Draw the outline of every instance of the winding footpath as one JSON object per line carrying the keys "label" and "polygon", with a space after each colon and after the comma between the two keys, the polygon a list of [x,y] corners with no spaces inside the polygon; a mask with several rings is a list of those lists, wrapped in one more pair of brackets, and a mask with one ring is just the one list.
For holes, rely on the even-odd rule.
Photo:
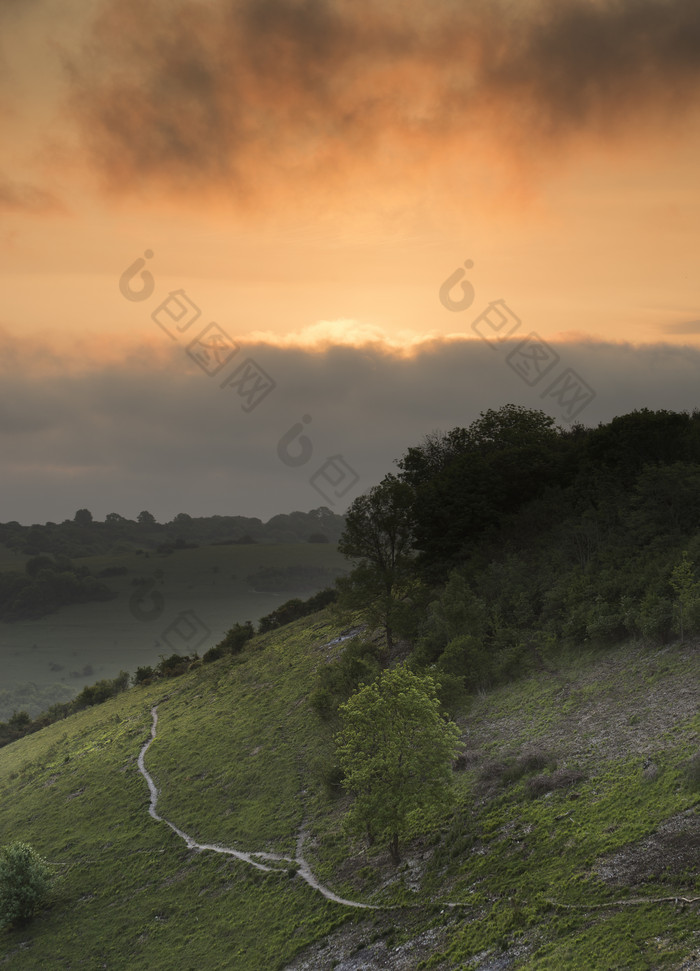
{"label": "winding footpath", "polygon": [[326,899],[347,907],[376,910],[393,909],[376,905],[367,904],[342,898],[320,883],[313,874],[302,853],[305,832],[302,828],[297,841],[295,858],[267,852],[256,852],[248,853],[215,844],[201,844],[170,821],[159,815],[156,809],[159,791],[145,766],[145,756],[156,735],[158,719],[157,706],[151,708],[152,722],[150,737],[144,744],[138,757],[138,767],[148,786],[150,794],[149,814],[155,821],[165,823],[185,842],[188,848],[203,851],[209,851],[234,857],[260,870],[268,872],[280,871],[280,867],[264,865],[263,861],[292,864],[297,867],[297,874],[315,890],[322,894]]}

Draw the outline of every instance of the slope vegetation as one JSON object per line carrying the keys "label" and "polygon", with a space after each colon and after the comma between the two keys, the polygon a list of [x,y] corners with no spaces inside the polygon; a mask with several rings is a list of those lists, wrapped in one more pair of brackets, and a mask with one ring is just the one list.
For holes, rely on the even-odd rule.
{"label": "slope vegetation", "polygon": [[[51,906],[28,926],[0,932],[0,966],[21,969],[263,969],[455,968],[599,969],[700,967],[698,779],[700,654],[694,646],[645,647],[637,643],[595,653],[560,655],[554,668],[470,697],[457,714],[467,748],[455,767],[456,806],[445,817],[419,818],[399,868],[392,866],[386,848],[349,842],[340,829],[346,797],[338,792],[331,729],[317,718],[309,702],[319,669],[347,646],[324,613],[251,640],[242,654],[202,666],[169,681],[137,688],[0,749],[0,831],[3,843],[18,838],[34,844],[57,871]],[[228,847],[265,864],[264,853],[287,857],[264,871],[245,859],[195,847],[149,813],[152,796],[137,759],[151,736],[153,706],[158,710],[157,732],[143,759],[158,793],[157,814],[202,846]],[[377,907],[363,910],[328,899],[298,873],[301,846],[311,874],[340,898]]]}

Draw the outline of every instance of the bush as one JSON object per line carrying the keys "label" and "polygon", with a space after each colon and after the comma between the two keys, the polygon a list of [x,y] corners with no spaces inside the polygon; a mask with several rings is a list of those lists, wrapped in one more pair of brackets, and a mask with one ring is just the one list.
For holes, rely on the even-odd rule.
{"label": "bush", "polygon": [[167,678],[179,676],[187,672],[193,659],[188,656],[182,656],[174,653],[167,658],[161,655],[159,663],[157,667],[157,673],[162,677]]}
{"label": "bush", "polygon": [[260,618],[258,633],[265,633],[305,616],[312,614],[337,601],[338,593],[334,587],[325,588],[304,601],[294,598],[286,602],[270,614]]}
{"label": "bush", "polygon": [[438,661],[437,665],[440,672],[438,679],[443,680],[442,674],[451,675],[461,679],[463,685],[472,690],[476,690],[481,687],[486,687],[490,684],[494,674],[494,666],[493,653],[482,638],[469,634],[463,634],[451,639],[445,647]]}
{"label": "bush", "polygon": [[586,633],[589,638],[604,643],[613,643],[622,639],[626,634],[625,616],[621,606],[607,603],[601,595],[595,597],[595,602],[590,607],[587,613],[586,624]]}
{"label": "bush", "polygon": [[129,675],[127,671],[121,671],[119,675],[113,679],[105,679],[85,687],[75,698],[72,706],[74,710],[78,710],[100,704],[122,692],[128,689]]}
{"label": "bush", "polygon": [[224,638],[217,647],[221,647],[224,652],[235,654],[240,652],[248,641],[254,636],[255,632],[252,624],[249,620],[243,624],[237,623],[231,628],[227,632]]}
{"label": "bush", "polygon": [[669,598],[657,595],[653,593],[648,593],[641,602],[639,613],[639,627],[643,636],[661,643],[667,643],[671,638],[673,618],[673,605]]}
{"label": "bush", "polygon": [[134,684],[149,684],[154,675],[154,670],[152,666],[148,665],[138,667],[133,679]]}
{"label": "bush", "polygon": [[317,674],[315,689],[311,696],[311,704],[321,719],[330,720],[336,716],[339,705],[347,700],[358,688],[360,684],[373,682],[380,673],[382,666],[379,655],[380,651],[376,645],[353,637],[337,657],[322,667]]}
{"label": "bush", "polygon": [[534,799],[554,790],[568,788],[577,783],[586,780],[587,776],[584,772],[571,769],[560,769],[548,774],[544,774],[536,776],[528,780],[526,784],[529,796]]}
{"label": "bush", "polygon": [[0,926],[5,925],[11,926],[20,924],[28,920],[44,907],[48,899],[50,889],[51,873],[49,866],[35,851],[30,845],[17,841],[0,848]]}
{"label": "bush", "polygon": [[231,628],[227,632],[223,640],[210,648],[205,652],[202,659],[204,663],[209,663],[219,659],[226,655],[234,655],[240,653],[245,645],[255,634],[254,627],[250,621],[247,621],[243,624],[237,623]]}
{"label": "bush", "polygon": [[[568,778],[567,770],[556,771],[556,759],[552,753],[530,746],[516,758],[510,757],[503,759],[488,760],[483,766],[478,779],[486,791],[493,791],[503,786],[512,786],[527,775],[549,768],[551,773],[528,779],[526,784],[529,794],[533,795],[533,789],[544,786],[543,791],[556,788],[563,784],[560,779]],[[571,784],[572,779],[564,784]]]}
{"label": "bush", "polygon": [[204,663],[210,663],[219,659],[224,656],[224,649],[221,642],[219,644],[211,647],[205,652],[202,659]]}

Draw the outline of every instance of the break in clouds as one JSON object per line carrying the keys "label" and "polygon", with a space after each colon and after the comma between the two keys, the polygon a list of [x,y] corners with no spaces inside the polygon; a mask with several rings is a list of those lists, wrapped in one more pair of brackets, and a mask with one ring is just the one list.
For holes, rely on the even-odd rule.
{"label": "break in clouds", "polygon": [[[88,507],[99,520],[112,510],[133,518],[145,507],[165,522],[181,511],[194,515],[227,514],[255,515],[264,520],[279,512],[305,511],[325,504],[341,514],[353,498],[396,468],[393,462],[430,432],[470,424],[483,410],[511,402],[546,411],[568,428],[560,401],[540,396],[543,383],[530,387],[505,358],[515,341],[498,349],[479,339],[427,342],[411,356],[397,355],[379,344],[312,351],[264,344],[242,346],[235,360],[254,359],[275,382],[274,390],[247,413],[235,387],[221,388],[225,375],[209,376],[178,345],[134,345],[120,363],[104,364],[37,350],[21,339],[2,337],[0,397],[0,448],[3,486],[0,521],[40,522],[70,519],[77,508]],[[595,397],[575,419],[589,426],[640,407],[693,410],[700,376],[700,351],[661,345],[643,347],[586,341],[553,345],[560,358],[558,369],[572,368],[595,389]],[[332,456],[340,456],[357,477],[350,489],[336,499],[328,482],[317,480],[325,495],[311,484],[312,477]],[[295,428],[296,433],[281,454],[280,443]]]}

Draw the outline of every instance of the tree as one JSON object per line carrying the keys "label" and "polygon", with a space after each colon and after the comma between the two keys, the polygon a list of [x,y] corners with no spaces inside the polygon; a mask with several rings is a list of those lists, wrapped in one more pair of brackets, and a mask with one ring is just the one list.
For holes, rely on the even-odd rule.
{"label": "tree", "polygon": [[152,525],[156,523],[156,519],[154,515],[147,510],[143,510],[138,514],[137,519],[137,523],[144,525]]}
{"label": "tree", "polygon": [[92,524],[93,520],[92,514],[87,508],[83,508],[76,511],[73,522],[78,525],[83,526],[88,526]]}
{"label": "tree", "polygon": [[673,628],[678,631],[682,642],[686,632],[695,628],[700,604],[700,584],[695,578],[694,567],[687,551],[683,551],[681,562],[676,565],[671,574],[670,584],[676,594],[677,620]]}
{"label": "tree", "polygon": [[405,612],[405,604],[415,584],[412,547],[413,534],[412,521],[413,488],[390,474],[368,492],[354,500],[346,515],[346,525],[338,545],[339,551],[348,558],[360,561],[349,576],[338,579],[341,607],[363,609],[370,623],[378,623],[384,630],[388,649],[392,649],[394,630]]}
{"label": "tree", "polygon": [[494,662],[493,651],[487,636],[489,618],[487,604],[473,593],[465,576],[458,571],[453,571],[439,597],[428,606],[423,627],[423,633],[414,656],[419,663],[430,664],[437,662],[441,672],[461,680],[462,685],[473,689],[488,681]]}
{"label": "tree", "polygon": [[571,472],[567,464],[567,446],[552,418],[543,412],[508,403],[498,410],[488,409],[467,428],[456,428],[447,434],[430,433],[420,446],[411,448],[399,462],[400,478],[413,487],[414,546],[419,553],[421,570],[434,582],[442,582],[451,568],[463,561],[466,550],[480,541],[486,531],[498,527],[525,503],[542,494],[548,486],[564,483]]}
{"label": "tree", "polygon": [[344,773],[343,786],[355,796],[345,823],[349,831],[365,832],[371,844],[377,838],[387,838],[393,863],[399,863],[399,842],[415,821],[417,813],[431,809],[447,808],[451,800],[451,764],[461,745],[457,726],[443,718],[437,696],[438,685],[430,675],[418,675],[403,664],[383,672],[378,680],[363,686],[339,708],[344,728],[335,736],[340,766]]}
{"label": "tree", "polygon": [[45,906],[50,891],[51,873],[49,866],[30,845],[17,841],[0,848],[0,925],[15,925],[28,920]]}

